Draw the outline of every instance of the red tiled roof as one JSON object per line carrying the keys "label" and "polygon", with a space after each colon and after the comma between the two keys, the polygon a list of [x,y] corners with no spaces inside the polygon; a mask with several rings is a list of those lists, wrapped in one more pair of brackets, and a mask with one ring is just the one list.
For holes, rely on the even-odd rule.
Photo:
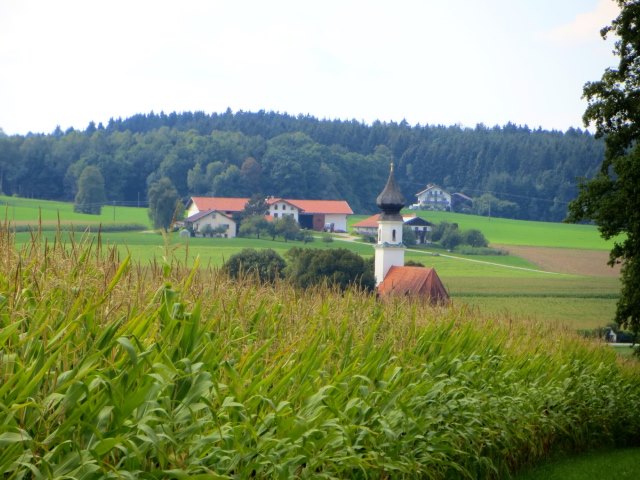
{"label": "red tiled roof", "polygon": [[373,227],[377,228],[380,215],[381,214],[376,214],[352,225],[353,227],[358,228],[373,228]]}
{"label": "red tiled roof", "polygon": [[281,202],[294,206],[299,209],[301,209],[295,205],[289,201],[289,200],[277,197],[271,197],[266,199],[266,203],[270,206],[276,203]]}
{"label": "red tiled roof", "polygon": [[[342,200],[306,200],[275,198],[271,198],[266,201],[270,205],[278,201],[283,201],[294,206],[305,213],[340,214],[353,214],[352,210],[347,202]],[[244,209],[249,199],[245,198],[215,197],[191,197],[191,200],[196,206],[199,211],[210,210],[214,210],[232,212],[238,212]]]}
{"label": "red tiled roof", "polygon": [[249,199],[245,198],[219,197],[191,197],[191,201],[195,204],[199,211],[214,210],[226,212],[239,212],[244,209]]}
{"label": "red tiled roof", "polygon": [[343,200],[310,200],[286,199],[284,200],[300,209],[306,213],[340,214],[353,214],[352,210],[347,202]]}
{"label": "red tiled roof", "polygon": [[383,281],[378,287],[378,291],[381,297],[398,296],[405,296],[428,299],[431,304],[441,304],[449,301],[449,296],[444,286],[433,268],[406,266],[392,266],[389,270]]}

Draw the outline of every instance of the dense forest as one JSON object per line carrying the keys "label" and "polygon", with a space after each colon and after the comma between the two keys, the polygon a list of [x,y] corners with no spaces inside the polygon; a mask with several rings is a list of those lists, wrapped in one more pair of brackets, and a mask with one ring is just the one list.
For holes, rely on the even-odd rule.
{"label": "dense forest", "polygon": [[504,126],[465,128],[457,126],[411,126],[407,122],[366,124],[358,121],[328,120],[270,112],[227,112],[208,114],[201,112],[141,114],[124,119],[111,119],[106,126],[90,123],[84,131],[56,129],[52,134],[0,135],[0,189],[3,194],[71,201],[76,196],[78,180],[86,166],[97,166],[103,175],[108,203],[145,205],[148,185],[167,176],[185,199],[190,195],[249,196],[253,193],[304,199],[346,199],[357,214],[375,211],[375,199],[387,177],[389,161],[395,161],[397,178],[408,202],[428,183],[435,183],[453,192],[461,192],[475,199],[474,212],[515,218],[558,221],[566,217],[567,203],[576,196],[578,178],[594,176],[603,158],[603,143],[586,131],[571,129],[565,132],[542,130],[508,124]]}

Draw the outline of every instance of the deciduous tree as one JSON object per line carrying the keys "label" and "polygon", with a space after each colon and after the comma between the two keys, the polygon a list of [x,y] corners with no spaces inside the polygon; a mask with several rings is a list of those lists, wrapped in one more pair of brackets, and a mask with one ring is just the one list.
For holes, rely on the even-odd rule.
{"label": "deciduous tree", "polygon": [[99,169],[95,166],[86,166],[83,170],[78,180],[78,190],[75,198],[74,207],[74,211],[83,213],[99,215],[102,207],[106,200],[104,179]]}
{"label": "deciduous tree", "polygon": [[149,208],[148,212],[149,216],[153,222],[155,228],[161,228],[167,231],[173,221],[180,219],[184,210],[183,206],[177,191],[171,181],[167,177],[163,177],[151,184],[148,190],[148,196]]}
{"label": "deciduous tree", "polygon": [[325,282],[338,287],[343,290],[350,286],[358,286],[367,290],[372,290],[375,285],[375,280],[372,265],[368,263],[359,255],[346,249],[304,249],[295,247],[289,250],[287,256],[290,262],[287,268],[287,277],[297,286],[305,288]]}
{"label": "deciduous tree", "polygon": [[614,52],[619,58],[618,67],[606,69],[601,80],[587,83],[584,87],[583,96],[589,103],[583,117],[585,124],[595,124],[597,137],[605,137],[605,156],[599,172],[594,179],[580,183],[578,197],[570,203],[568,220],[573,222],[590,219],[596,223],[602,236],[606,239],[616,239],[609,258],[609,265],[621,263],[622,289],[616,312],[616,320],[620,325],[630,327],[637,332],[640,328],[640,149],[638,142],[640,137],[640,0],[616,0],[621,10],[610,26],[603,28],[600,32],[605,39],[610,33],[617,36]]}

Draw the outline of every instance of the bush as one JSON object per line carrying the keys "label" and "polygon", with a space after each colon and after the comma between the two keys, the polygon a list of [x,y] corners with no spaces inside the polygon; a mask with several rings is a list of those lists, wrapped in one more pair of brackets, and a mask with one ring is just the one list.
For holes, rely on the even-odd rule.
{"label": "bush", "polygon": [[463,243],[463,235],[456,229],[450,229],[445,232],[440,240],[440,242],[444,248],[451,250],[462,243]]}
{"label": "bush", "polygon": [[507,251],[503,249],[497,249],[486,247],[474,247],[465,245],[461,245],[456,248],[456,252],[461,254],[468,255],[508,255]]}
{"label": "bush", "polygon": [[405,226],[403,226],[403,243],[407,246],[415,246],[417,242],[416,236],[414,231],[411,227]]}
{"label": "bush", "polygon": [[329,234],[323,234],[322,237],[322,242],[327,243],[331,243],[334,241],[333,237]]}
{"label": "bush", "polygon": [[353,285],[369,290],[373,290],[375,283],[373,268],[359,255],[346,249],[309,249],[293,248],[286,253],[290,262],[287,268],[287,277],[298,287],[306,288],[325,283],[339,287],[342,291]]}
{"label": "bush", "polygon": [[463,243],[469,245],[473,247],[487,247],[489,243],[485,236],[479,230],[475,229],[471,229],[464,232],[463,237]]}
{"label": "bush", "polygon": [[309,230],[303,229],[298,232],[296,239],[299,241],[301,241],[306,244],[310,243],[315,241],[315,237],[313,235]]}
{"label": "bush", "polygon": [[238,278],[255,275],[263,282],[272,282],[283,277],[284,271],[286,263],[283,258],[271,249],[256,250],[254,249],[244,249],[239,253],[232,255],[229,259],[223,266],[223,270],[227,272],[232,278]]}
{"label": "bush", "polygon": [[425,265],[423,263],[412,260],[409,260],[405,262],[405,266],[412,266],[421,267],[425,267]]}

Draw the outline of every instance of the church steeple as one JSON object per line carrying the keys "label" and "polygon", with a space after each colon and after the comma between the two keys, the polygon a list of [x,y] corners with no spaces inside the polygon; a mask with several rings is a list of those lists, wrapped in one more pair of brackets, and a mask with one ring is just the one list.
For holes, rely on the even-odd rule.
{"label": "church steeple", "polygon": [[375,255],[375,269],[376,284],[379,285],[384,279],[391,266],[404,266],[404,253],[405,247],[402,240],[402,230],[404,222],[400,212],[405,204],[405,200],[395,180],[393,164],[391,162],[389,177],[383,190],[377,198],[376,203],[382,212],[379,218],[378,227],[378,236]]}
{"label": "church steeple", "polygon": [[378,196],[376,200],[376,204],[382,211],[381,219],[392,219],[397,220],[400,215],[400,210],[405,206],[405,200],[396,182],[394,174],[394,166],[392,161],[391,163],[389,176],[386,184],[382,192]]}

